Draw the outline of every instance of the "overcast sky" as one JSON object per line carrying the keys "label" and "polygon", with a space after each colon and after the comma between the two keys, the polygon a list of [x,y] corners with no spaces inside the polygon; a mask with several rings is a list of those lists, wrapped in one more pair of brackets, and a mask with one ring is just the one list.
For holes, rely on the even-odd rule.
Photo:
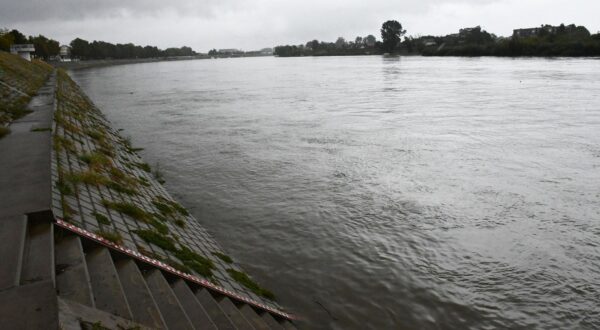
{"label": "overcast sky", "polygon": [[28,35],[43,34],[67,44],[77,36],[87,40],[101,40],[117,43],[131,42],[143,45],[156,45],[162,48],[187,45],[202,53],[212,48],[236,48],[251,50],[283,44],[299,44],[314,39],[333,41],[340,35],[347,39],[372,34],[379,38],[379,28],[384,20],[393,19],[400,21],[410,35],[442,35],[457,32],[459,28],[480,25],[488,32],[506,36],[512,34],[512,28],[539,26],[544,23],[556,25],[562,23],[584,25],[594,34],[600,29],[600,0],[256,0],[252,1],[232,0],[110,0],[103,1],[82,0],[0,0],[0,27],[15,28]]}

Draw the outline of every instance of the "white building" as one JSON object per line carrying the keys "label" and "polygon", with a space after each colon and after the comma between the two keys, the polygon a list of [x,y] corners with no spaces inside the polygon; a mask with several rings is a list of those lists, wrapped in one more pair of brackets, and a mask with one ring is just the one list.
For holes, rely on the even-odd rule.
{"label": "white building", "polygon": [[66,62],[71,61],[71,57],[70,59],[71,53],[71,47],[66,45],[61,45],[60,47],[59,54],[60,60]]}
{"label": "white building", "polygon": [[24,59],[31,61],[31,53],[35,52],[35,48],[33,44],[14,44],[10,46],[10,51],[12,54],[16,54],[18,55]]}

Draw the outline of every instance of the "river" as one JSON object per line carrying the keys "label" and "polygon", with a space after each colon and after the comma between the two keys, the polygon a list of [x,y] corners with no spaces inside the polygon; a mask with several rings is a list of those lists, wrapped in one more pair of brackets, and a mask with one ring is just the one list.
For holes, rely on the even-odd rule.
{"label": "river", "polygon": [[145,63],[74,71],[71,75],[114,124],[132,138],[134,146],[145,148],[141,155],[152,165],[159,164],[168,188],[256,280],[276,293],[280,303],[305,319],[300,327],[330,329],[591,329],[600,327],[600,59],[575,59],[432,58],[367,56],[363,57],[247,58]]}

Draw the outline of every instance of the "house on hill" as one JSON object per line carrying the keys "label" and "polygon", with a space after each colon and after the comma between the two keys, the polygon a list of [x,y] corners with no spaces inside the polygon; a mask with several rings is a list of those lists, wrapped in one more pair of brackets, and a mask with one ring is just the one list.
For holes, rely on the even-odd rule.
{"label": "house on hill", "polygon": [[15,54],[18,55],[24,59],[31,61],[31,53],[35,52],[35,46],[32,44],[15,44],[11,45],[10,50],[11,54]]}

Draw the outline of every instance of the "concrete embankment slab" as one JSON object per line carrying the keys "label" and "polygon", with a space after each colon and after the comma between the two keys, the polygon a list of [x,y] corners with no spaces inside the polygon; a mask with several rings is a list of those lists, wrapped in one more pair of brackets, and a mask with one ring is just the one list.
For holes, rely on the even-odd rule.
{"label": "concrete embankment slab", "polygon": [[18,217],[30,212],[51,209],[51,171],[50,164],[51,132],[43,129],[52,128],[52,118],[54,107],[54,97],[55,75],[52,75],[46,84],[31,101],[29,109],[34,112],[12,123],[11,128],[12,133],[0,139],[0,153],[2,160],[0,164],[0,209],[5,217]]}

